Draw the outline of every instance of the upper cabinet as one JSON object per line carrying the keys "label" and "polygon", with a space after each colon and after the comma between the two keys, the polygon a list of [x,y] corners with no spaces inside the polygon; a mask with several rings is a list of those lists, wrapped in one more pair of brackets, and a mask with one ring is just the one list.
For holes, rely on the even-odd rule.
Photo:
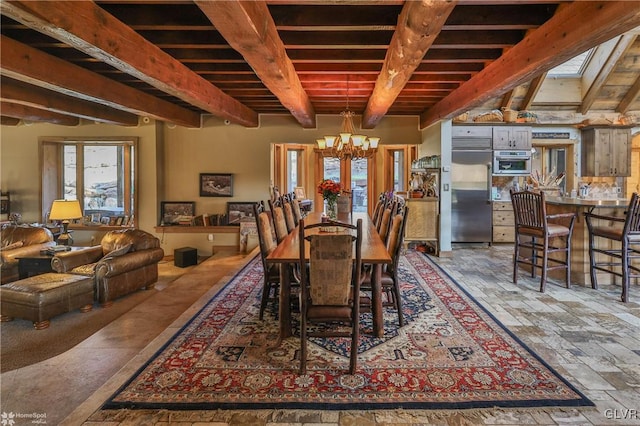
{"label": "upper cabinet", "polygon": [[532,146],[532,129],[528,126],[493,126],[493,150],[500,150],[505,149],[514,150],[530,150]]}
{"label": "upper cabinet", "polygon": [[581,133],[582,159],[582,176],[630,176],[631,136],[630,128],[593,127],[583,129]]}

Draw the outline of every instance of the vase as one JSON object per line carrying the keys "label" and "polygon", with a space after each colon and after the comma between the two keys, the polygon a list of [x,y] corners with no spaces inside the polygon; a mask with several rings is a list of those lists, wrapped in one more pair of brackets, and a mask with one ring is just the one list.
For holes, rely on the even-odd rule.
{"label": "vase", "polygon": [[329,198],[325,200],[325,214],[329,219],[333,220],[337,220],[338,213],[337,206],[337,200],[335,199]]}

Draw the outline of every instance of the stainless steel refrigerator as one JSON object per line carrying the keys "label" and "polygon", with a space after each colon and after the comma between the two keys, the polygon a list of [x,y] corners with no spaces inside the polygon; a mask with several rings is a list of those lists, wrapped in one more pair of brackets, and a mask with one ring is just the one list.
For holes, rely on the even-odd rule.
{"label": "stainless steel refrigerator", "polygon": [[452,155],[451,181],[452,189],[452,243],[490,243],[492,239],[491,169],[492,155],[491,149],[458,149],[453,148]]}

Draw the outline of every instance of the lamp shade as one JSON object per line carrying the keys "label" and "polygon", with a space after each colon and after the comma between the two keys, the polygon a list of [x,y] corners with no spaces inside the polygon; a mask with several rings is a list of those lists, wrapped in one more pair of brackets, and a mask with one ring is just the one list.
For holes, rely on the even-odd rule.
{"label": "lamp shade", "polygon": [[78,219],[82,217],[82,213],[79,202],[78,200],[54,200],[52,204],[51,209],[49,216],[49,220],[65,220]]}

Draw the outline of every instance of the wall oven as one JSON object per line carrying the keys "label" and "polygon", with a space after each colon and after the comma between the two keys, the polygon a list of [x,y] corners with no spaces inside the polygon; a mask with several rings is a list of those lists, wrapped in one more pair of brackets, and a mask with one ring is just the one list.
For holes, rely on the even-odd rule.
{"label": "wall oven", "polygon": [[493,152],[493,175],[502,176],[508,176],[512,175],[516,176],[521,175],[529,175],[531,172],[531,152],[527,150],[498,150]]}

